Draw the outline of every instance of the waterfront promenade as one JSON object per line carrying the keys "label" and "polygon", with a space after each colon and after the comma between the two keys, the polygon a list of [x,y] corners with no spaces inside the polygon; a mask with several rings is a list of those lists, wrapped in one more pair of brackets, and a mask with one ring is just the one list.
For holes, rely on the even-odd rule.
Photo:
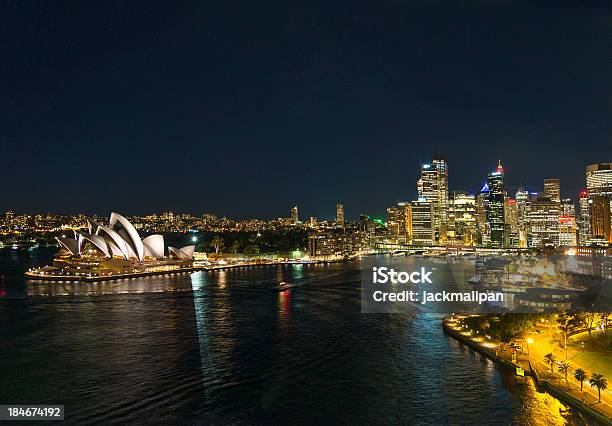
{"label": "waterfront promenade", "polygon": [[505,367],[516,371],[517,367],[522,368],[526,375],[532,377],[539,391],[546,391],[562,401],[580,410],[601,422],[612,425],[612,391],[608,389],[601,391],[601,402],[598,402],[598,391],[589,385],[588,380],[592,373],[606,373],[598,370],[594,372],[592,367],[584,362],[580,364],[577,351],[567,350],[567,361],[574,369],[581,368],[586,371],[587,378],[584,382],[582,392],[580,388],[580,383],[574,379],[573,371],[568,374],[567,382],[565,376],[557,371],[557,365],[553,365],[552,372],[550,364],[545,364],[545,354],[554,353],[558,362],[566,360],[566,352],[561,348],[555,350],[551,342],[556,329],[544,326],[535,327],[530,331],[528,341],[526,340],[521,351],[516,351],[508,345],[477,330],[470,330],[463,320],[468,316],[460,315],[455,315],[444,319],[444,330],[451,336],[501,365]]}

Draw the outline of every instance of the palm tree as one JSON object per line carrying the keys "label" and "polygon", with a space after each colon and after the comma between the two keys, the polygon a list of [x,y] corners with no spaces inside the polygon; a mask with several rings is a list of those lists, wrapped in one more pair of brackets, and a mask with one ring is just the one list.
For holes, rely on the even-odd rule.
{"label": "palm tree", "polygon": [[599,402],[601,402],[601,391],[606,389],[607,387],[607,381],[602,374],[599,374],[593,373],[590,379],[589,378],[589,383],[593,388],[597,388],[598,392]]}
{"label": "palm tree", "polygon": [[575,370],[574,374],[574,378],[578,381],[580,382],[580,391],[584,390],[583,389],[583,383],[587,378],[586,372],[583,369],[579,368]]}
{"label": "palm tree", "polygon": [[569,372],[573,369],[567,362],[563,361],[561,361],[558,366],[558,371],[563,374],[564,374],[566,383],[568,383],[568,379],[567,376]]}
{"label": "palm tree", "polygon": [[556,361],[556,357],[553,353],[549,353],[545,355],[544,359],[546,364],[550,364],[551,372],[552,373],[553,371],[553,367]]}
{"label": "palm tree", "polygon": [[489,320],[486,320],[482,322],[480,326],[484,334],[486,335],[486,331],[491,327]]}

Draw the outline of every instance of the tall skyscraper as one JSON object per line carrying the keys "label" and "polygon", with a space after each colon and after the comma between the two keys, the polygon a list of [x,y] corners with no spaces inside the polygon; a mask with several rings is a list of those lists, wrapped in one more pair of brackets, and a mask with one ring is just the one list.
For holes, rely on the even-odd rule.
{"label": "tall skyscraper", "polygon": [[476,196],[462,192],[455,192],[449,199],[448,222],[448,237],[457,244],[470,246],[476,244],[476,241],[478,233],[476,207]]}
{"label": "tall skyscraper", "polygon": [[600,195],[608,197],[612,197],[612,163],[599,163],[597,164],[593,164],[586,166],[586,179],[587,189],[589,196],[593,196]]}
{"label": "tall skyscraper", "polygon": [[401,202],[396,206],[387,209],[387,236],[392,242],[404,244],[405,243],[410,243],[411,235],[411,210],[410,203]]}
{"label": "tall skyscraper", "polygon": [[487,181],[489,189],[488,206],[488,213],[487,217],[490,229],[491,247],[503,247],[505,242],[505,221],[504,206],[505,202],[504,179],[504,170],[500,160],[496,171],[489,173]]}
{"label": "tall skyscraper", "polygon": [[544,179],[544,190],[545,196],[551,199],[551,201],[560,202],[560,179]]}
{"label": "tall skyscraper", "polygon": [[344,204],[339,203],[337,204],[336,205],[336,221],[338,225],[343,226],[345,222]]}
{"label": "tall skyscraper", "polygon": [[591,219],[589,199],[588,192],[583,190],[580,194],[579,203],[579,246],[587,246],[591,238]]}
{"label": "tall skyscraper", "polygon": [[527,248],[527,239],[529,228],[529,214],[531,202],[530,201],[530,195],[528,191],[521,187],[517,191],[515,195],[517,210],[517,226],[519,242],[519,248]]}
{"label": "tall skyscraper", "polygon": [[529,219],[530,227],[528,235],[528,243],[529,247],[540,248],[545,245],[559,246],[560,204],[555,202],[544,196],[542,196],[531,202],[531,206],[529,214]]}
{"label": "tall skyscraper", "polygon": [[610,199],[602,195],[591,196],[589,201],[590,205],[591,219],[591,229],[592,241],[595,243],[600,243],[604,244],[608,243],[612,243],[610,204]]}
{"label": "tall skyscraper", "polygon": [[518,215],[518,208],[516,199],[510,198],[506,198],[505,203],[505,208],[504,212],[505,216],[505,239],[506,237],[505,245],[511,247],[519,247]]}
{"label": "tall skyscraper", "polygon": [[448,212],[448,166],[445,159],[439,157],[433,159],[431,163],[421,164],[421,174],[420,178],[417,182],[417,188],[419,199],[424,199],[432,203],[433,217],[434,240],[437,242],[444,242],[446,238],[446,232]]}
{"label": "tall skyscraper", "polygon": [[291,209],[291,222],[292,224],[296,224],[299,223],[299,219],[298,208],[299,207],[295,206]]}
{"label": "tall skyscraper", "polygon": [[424,199],[417,201],[410,202],[411,211],[412,244],[419,245],[433,245],[435,233],[432,225],[434,216],[433,211],[433,203]]}
{"label": "tall skyscraper", "polygon": [[566,215],[562,214],[564,215],[559,216],[559,245],[564,246],[573,247],[577,245],[577,236],[576,217],[571,215]]}
{"label": "tall skyscraper", "polygon": [[480,192],[476,197],[475,209],[476,215],[478,233],[477,238],[477,243],[484,246],[490,246],[490,228],[488,220],[489,198],[490,190],[488,184],[485,182]]}

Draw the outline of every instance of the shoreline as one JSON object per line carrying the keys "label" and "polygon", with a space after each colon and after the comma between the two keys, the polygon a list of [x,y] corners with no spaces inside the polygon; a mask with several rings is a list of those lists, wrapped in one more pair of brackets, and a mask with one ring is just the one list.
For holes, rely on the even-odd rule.
{"label": "shoreline", "polygon": [[497,355],[495,351],[489,349],[458,332],[450,326],[449,322],[454,316],[444,317],[442,325],[445,334],[471,349],[491,360],[505,369],[515,371],[518,366],[523,368],[525,376],[531,377],[538,392],[545,392],[552,396],[564,404],[568,405],[584,414],[599,423],[612,426],[612,418],[606,416],[560,388],[555,386],[548,380],[539,377],[537,370],[533,368],[529,360],[518,360],[519,365],[513,363]]}
{"label": "shoreline", "polygon": [[337,260],[292,261],[267,261],[251,263],[221,265],[211,266],[197,266],[186,268],[179,268],[175,270],[163,271],[141,272],[137,272],[126,274],[120,274],[109,276],[77,276],[55,275],[42,275],[34,274],[29,271],[23,272],[27,280],[41,282],[83,282],[87,283],[120,280],[151,276],[157,276],[207,271],[212,271],[239,268],[261,266],[317,264],[340,263],[351,259],[341,259]]}

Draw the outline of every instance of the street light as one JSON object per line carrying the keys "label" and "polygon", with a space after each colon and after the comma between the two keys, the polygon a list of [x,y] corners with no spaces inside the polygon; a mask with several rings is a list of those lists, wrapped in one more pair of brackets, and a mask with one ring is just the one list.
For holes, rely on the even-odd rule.
{"label": "street light", "polygon": [[527,355],[530,356],[530,344],[534,343],[534,340],[532,338],[528,338],[527,341]]}

